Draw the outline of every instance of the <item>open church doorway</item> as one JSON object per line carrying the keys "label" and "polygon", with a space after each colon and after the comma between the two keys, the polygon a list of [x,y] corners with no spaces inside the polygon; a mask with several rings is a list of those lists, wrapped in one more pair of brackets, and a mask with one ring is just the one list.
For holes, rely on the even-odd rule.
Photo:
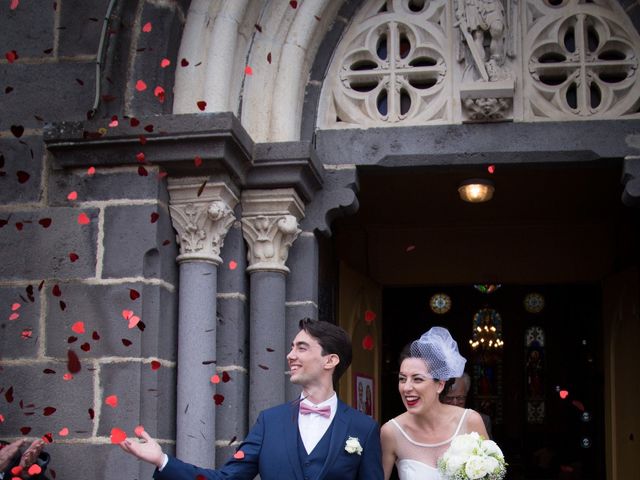
{"label": "open church doorway", "polygon": [[[449,328],[468,361],[467,370],[473,379],[468,406],[486,413],[492,417],[493,436],[508,456],[510,479],[569,479],[636,478],[638,471],[635,442],[639,421],[629,404],[638,382],[629,382],[621,363],[638,364],[640,353],[628,345],[638,341],[638,254],[640,215],[621,204],[620,161],[574,164],[501,165],[491,174],[479,166],[360,170],[359,213],[335,221],[332,249],[339,269],[337,320],[354,335],[354,366],[339,388],[342,399],[369,411],[381,424],[404,411],[397,389],[398,355],[403,346],[435,324]],[[468,204],[458,198],[457,187],[463,180],[490,175],[496,186],[495,198],[484,204]],[[474,328],[486,321],[500,325],[504,346],[491,356],[470,347]],[[451,306],[446,313],[436,313],[429,304],[437,294],[446,294]],[[369,384],[371,388],[371,401],[357,392]]]}

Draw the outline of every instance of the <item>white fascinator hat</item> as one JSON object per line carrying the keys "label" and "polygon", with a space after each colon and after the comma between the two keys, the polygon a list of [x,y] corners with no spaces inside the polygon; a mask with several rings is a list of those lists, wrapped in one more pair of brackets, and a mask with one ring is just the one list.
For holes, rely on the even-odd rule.
{"label": "white fascinator hat", "polygon": [[446,380],[453,378],[461,377],[464,372],[464,368],[466,363],[466,359],[460,355],[457,344],[447,329],[442,327],[432,327],[419,338],[411,343],[410,350],[411,357],[423,359],[427,365],[427,367],[432,378],[442,380]]}

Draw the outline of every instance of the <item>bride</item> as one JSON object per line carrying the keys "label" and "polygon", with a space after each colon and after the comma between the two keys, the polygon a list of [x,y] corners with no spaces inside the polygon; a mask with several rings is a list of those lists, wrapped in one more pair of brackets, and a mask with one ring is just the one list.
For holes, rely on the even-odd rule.
{"label": "bride", "polygon": [[472,432],[476,432],[487,439],[488,435],[481,417],[476,411],[440,403],[438,394],[450,388],[455,378],[462,376],[466,360],[458,352],[457,344],[447,329],[440,327],[433,327],[405,349],[401,356],[398,388],[406,411],[383,425],[381,429],[381,437],[385,480],[389,480],[395,463],[401,480],[437,480],[441,478],[436,466],[438,458],[442,456],[455,436]]}

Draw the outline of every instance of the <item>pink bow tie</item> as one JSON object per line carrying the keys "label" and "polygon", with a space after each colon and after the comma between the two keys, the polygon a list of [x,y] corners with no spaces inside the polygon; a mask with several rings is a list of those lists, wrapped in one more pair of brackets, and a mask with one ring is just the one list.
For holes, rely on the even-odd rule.
{"label": "pink bow tie", "polygon": [[301,403],[299,409],[300,414],[305,415],[313,413],[320,415],[326,418],[330,418],[331,412],[331,407],[328,405],[321,407],[317,408],[313,408],[307,405],[308,404]]}

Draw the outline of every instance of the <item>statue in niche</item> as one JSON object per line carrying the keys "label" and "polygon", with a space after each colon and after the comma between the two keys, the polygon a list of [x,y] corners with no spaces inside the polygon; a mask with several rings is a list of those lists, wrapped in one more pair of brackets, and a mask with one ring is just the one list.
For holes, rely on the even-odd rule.
{"label": "statue in niche", "polygon": [[511,78],[510,73],[504,68],[506,53],[505,47],[508,25],[508,16],[505,12],[503,0],[456,0],[456,25],[459,29],[471,55],[472,61],[468,65],[474,65],[483,81],[496,81]]}

